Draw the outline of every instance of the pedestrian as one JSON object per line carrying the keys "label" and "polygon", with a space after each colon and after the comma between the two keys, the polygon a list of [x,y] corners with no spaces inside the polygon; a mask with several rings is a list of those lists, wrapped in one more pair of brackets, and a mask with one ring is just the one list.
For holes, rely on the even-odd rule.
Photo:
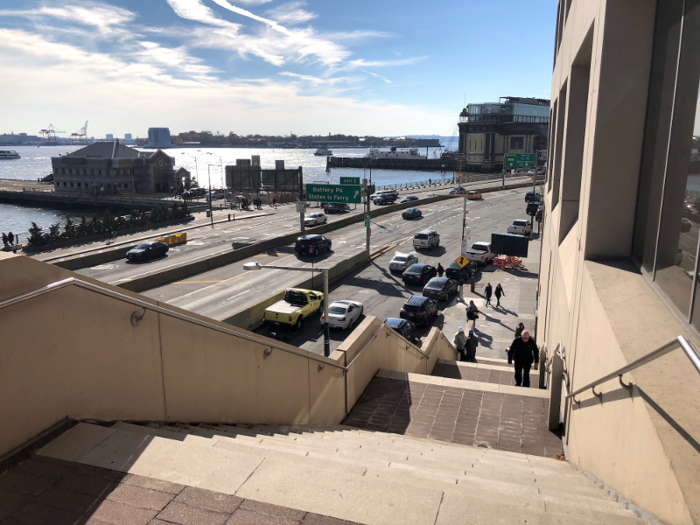
{"label": "pedestrian", "polygon": [[9,244],[12,245],[14,243],[15,237],[13,233],[11,232],[9,232],[8,236]]}
{"label": "pedestrian", "polygon": [[471,300],[469,305],[467,309],[467,321],[473,321],[473,330],[476,330],[476,321],[478,318],[479,311],[475,304],[473,300]]}
{"label": "pedestrian", "polygon": [[276,198],[277,197],[273,198],[273,205],[276,210],[277,207]]}
{"label": "pedestrian", "polygon": [[525,328],[523,323],[522,322],[518,324],[515,331],[515,338],[521,337],[523,332]]}
{"label": "pedestrian", "polygon": [[454,345],[460,357],[459,361],[466,361],[467,359],[466,346],[467,342],[467,338],[464,332],[464,328],[461,326],[459,326],[458,330],[454,337]]}
{"label": "pedestrian", "polygon": [[490,282],[486,285],[485,289],[486,305],[491,305],[491,299],[493,291],[492,284],[491,286]]}
{"label": "pedestrian", "polygon": [[505,294],[504,291],[500,283],[498,283],[494,293],[496,297],[497,301],[497,307],[500,307],[500,300],[503,295],[504,298]]}
{"label": "pedestrian", "polygon": [[466,345],[466,361],[469,362],[477,363],[476,358],[476,349],[479,344],[478,340],[474,334],[474,330],[470,330]]}
{"label": "pedestrian", "polygon": [[515,338],[508,352],[508,364],[514,363],[515,371],[515,378],[516,386],[530,387],[530,369],[534,362],[534,369],[537,370],[539,365],[539,352],[535,340],[530,336],[528,330],[523,330],[521,337]]}
{"label": "pedestrian", "polygon": [[9,247],[8,246],[8,237],[3,231],[2,236],[2,240],[5,248]]}
{"label": "pedestrian", "polygon": [[441,264],[442,263],[438,263],[437,270],[438,276],[441,277],[442,277],[445,271]]}

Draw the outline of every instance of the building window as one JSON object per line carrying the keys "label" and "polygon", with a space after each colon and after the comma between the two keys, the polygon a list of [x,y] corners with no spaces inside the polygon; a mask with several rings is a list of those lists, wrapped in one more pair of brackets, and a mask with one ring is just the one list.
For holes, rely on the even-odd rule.
{"label": "building window", "polygon": [[98,170],[98,175],[102,175],[102,170],[100,170],[102,169]]}
{"label": "building window", "polygon": [[63,183],[63,187],[67,187],[67,182],[64,181]]}
{"label": "building window", "polygon": [[69,168],[68,171],[69,174],[72,174],[72,169]]}
{"label": "building window", "polygon": [[94,176],[95,174],[95,170],[93,169],[91,169],[91,175]]}
{"label": "building window", "polygon": [[124,183],[123,186],[124,189],[128,189],[129,187],[128,183]]}
{"label": "building window", "polygon": [[66,170],[65,168],[61,168],[61,170],[62,174],[66,174]]}
{"label": "building window", "polygon": [[81,182],[78,182],[77,185],[78,188],[81,188]]}
{"label": "building window", "polygon": [[510,151],[515,150],[520,150],[524,149],[524,137],[510,137],[510,144],[509,149]]}
{"label": "building window", "polygon": [[72,181],[70,184],[71,189],[73,186],[74,188],[74,184]]}

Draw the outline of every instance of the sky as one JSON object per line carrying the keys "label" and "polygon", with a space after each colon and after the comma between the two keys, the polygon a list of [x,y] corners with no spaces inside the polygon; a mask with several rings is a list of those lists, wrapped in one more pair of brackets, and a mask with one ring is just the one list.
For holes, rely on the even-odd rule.
{"label": "sky", "polygon": [[380,0],[1,0],[0,5],[0,99],[3,105],[0,133],[35,133],[51,124],[70,135],[89,121],[88,134],[100,138],[108,134],[146,136],[148,127],[169,127],[173,134],[190,130],[242,134],[288,134],[453,135],[463,103],[497,101],[500,96],[550,97],[557,0]]}

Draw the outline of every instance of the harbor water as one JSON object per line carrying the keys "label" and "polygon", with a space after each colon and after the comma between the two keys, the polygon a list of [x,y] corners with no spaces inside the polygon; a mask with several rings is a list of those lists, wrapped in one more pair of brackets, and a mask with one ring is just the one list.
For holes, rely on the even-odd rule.
{"label": "harbor water", "polygon": [[[212,187],[223,187],[225,183],[223,166],[235,164],[236,159],[249,159],[254,155],[260,155],[262,168],[273,169],[277,160],[284,160],[287,168],[303,167],[305,183],[318,182],[338,183],[341,176],[370,177],[370,169],[333,169],[330,173],[326,173],[326,157],[314,155],[314,149],[231,148],[180,148],[174,147],[166,150],[169,155],[175,158],[176,168],[183,167],[191,172],[201,186],[208,186],[210,178]],[[11,148],[18,152],[22,159],[0,161],[0,179],[30,180],[34,181],[51,173],[51,157],[67,154],[83,146],[17,146]],[[67,217],[78,217],[84,214],[80,211],[51,209],[0,203],[0,232],[9,232],[25,234],[33,221],[44,228],[56,222],[63,223]],[[438,172],[391,170],[371,170],[372,182],[376,185],[399,184],[426,180],[430,178],[434,180],[451,177],[452,173],[442,175]],[[347,149],[333,149],[333,155],[347,157],[363,157],[369,150],[351,148]],[[439,148],[427,148],[427,153],[430,158],[441,155]],[[425,156],[426,147],[418,150]]]}

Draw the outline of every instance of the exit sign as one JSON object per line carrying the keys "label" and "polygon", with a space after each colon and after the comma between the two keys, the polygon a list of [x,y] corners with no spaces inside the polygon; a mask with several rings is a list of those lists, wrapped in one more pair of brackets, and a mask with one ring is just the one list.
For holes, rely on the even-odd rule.
{"label": "exit sign", "polygon": [[340,177],[340,184],[343,185],[360,185],[360,178],[358,177]]}

